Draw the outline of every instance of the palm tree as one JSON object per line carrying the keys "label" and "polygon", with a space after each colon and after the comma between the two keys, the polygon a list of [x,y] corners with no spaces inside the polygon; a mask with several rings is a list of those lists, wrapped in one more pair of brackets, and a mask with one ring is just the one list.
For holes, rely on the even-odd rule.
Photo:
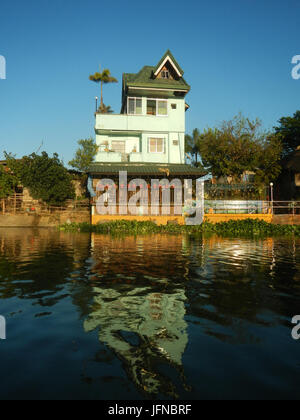
{"label": "palm tree", "polygon": [[109,114],[114,112],[111,108],[111,106],[103,104],[104,105],[100,105],[98,109],[98,112],[101,113],[105,114]]}
{"label": "palm tree", "polygon": [[115,83],[118,82],[116,78],[112,77],[110,73],[110,70],[106,69],[104,69],[102,73],[97,72],[93,75],[90,75],[89,78],[90,80],[101,84],[101,105],[99,106],[103,107],[103,84],[111,83]]}
{"label": "palm tree", "polygon": [[192,136],[188,135],[185,136],[185,153],[186,153],[192,156],[192,159],[194,159],[194,164],[197,168],[198,164],[198,158],[200,150],[200,147],[201,135],[198,128],[197,130],[197,128],[193,130]]}

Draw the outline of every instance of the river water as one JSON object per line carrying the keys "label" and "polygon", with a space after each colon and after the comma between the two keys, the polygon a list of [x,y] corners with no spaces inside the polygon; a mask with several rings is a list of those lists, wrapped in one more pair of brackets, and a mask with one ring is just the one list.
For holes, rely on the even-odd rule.
{"label": "river water", "polygon": [[156,235],[122,238],[90,234],[69,234],[52,230],[0,229],[0,314],[6,318],[6,340],[0,340],[0,399],[170,399],[300,399],[300,342],[292,339],[292,317],[300,313],[300,241],[292,239],[223,239],[218,237],[193,239],[187,236]]}

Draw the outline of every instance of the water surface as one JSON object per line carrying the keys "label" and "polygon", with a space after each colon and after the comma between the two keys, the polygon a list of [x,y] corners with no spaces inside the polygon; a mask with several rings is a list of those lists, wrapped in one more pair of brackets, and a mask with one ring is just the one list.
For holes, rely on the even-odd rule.
{"label": "water surface", "polygon": [[294,341],[291,336],[291,318],[300,313],[300,241],[291,239],[238,239],[202,238],[192,239],[186,236],[154,235],[119,239],[104,235],[68,234],[52,230],[0,229],[0,315],[5,315],[7,322],[7,341],[0,340],[0,399],[145,399],[149,398],[210,399],[239,398],[300,399],[300,341]]}

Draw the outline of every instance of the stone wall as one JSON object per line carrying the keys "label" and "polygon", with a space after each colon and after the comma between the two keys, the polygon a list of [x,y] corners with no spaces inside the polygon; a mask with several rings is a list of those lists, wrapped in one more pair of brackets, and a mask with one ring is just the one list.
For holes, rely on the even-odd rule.
{"label": "stone wall", "polygon": [[0,215],[0,227],[55,227],[61,224],[68,222],[74,222],[78,223],[85,222],[90,223],[90,211],[87,209],[86,211],[80,210],[82,211],[59,212],[46,215],[32,214]]}

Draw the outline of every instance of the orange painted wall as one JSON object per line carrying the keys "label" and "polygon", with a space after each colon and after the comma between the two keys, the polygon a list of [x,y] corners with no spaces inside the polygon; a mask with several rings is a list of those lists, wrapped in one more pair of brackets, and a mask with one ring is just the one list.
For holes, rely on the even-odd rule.
{"label": "orange painted wall", "polygon": [[[166,225],[170,221],[174,221],[176,220],[178,224],[183,225],[185,224],[185,218],[182,216],[145,216],[123,215],[92,215],[92,224],[108,222],[120,220],[126,220],[131,221],[135,220],[142,221],[153,221],[160,225]],[[204,220],[208,222],[213,223],[225,222],[231,220],[259,219],[271,223],[273,216],[270,214],[205,214]]]}
{"label": "orange painted wall", "polygon": [[185,218],[182,216],[145,216],[123,215],[92,215],[92,224],[94,224],[114,221],[121,220],[134,221],[132,220],[145,221],[153,221],[157,223],[159,225],[166,225],[169,221],[173,221],[177,220],[177,224],[184,225],[185,223]]}
{"label": "orange painted wall", "polygon": [[273,214],[206,214],[204,217],[205,221],[212,223],[226,222],[232,220],[236,220],[255,219],[263,220],[266,222],[271,223],[273,218]]}

